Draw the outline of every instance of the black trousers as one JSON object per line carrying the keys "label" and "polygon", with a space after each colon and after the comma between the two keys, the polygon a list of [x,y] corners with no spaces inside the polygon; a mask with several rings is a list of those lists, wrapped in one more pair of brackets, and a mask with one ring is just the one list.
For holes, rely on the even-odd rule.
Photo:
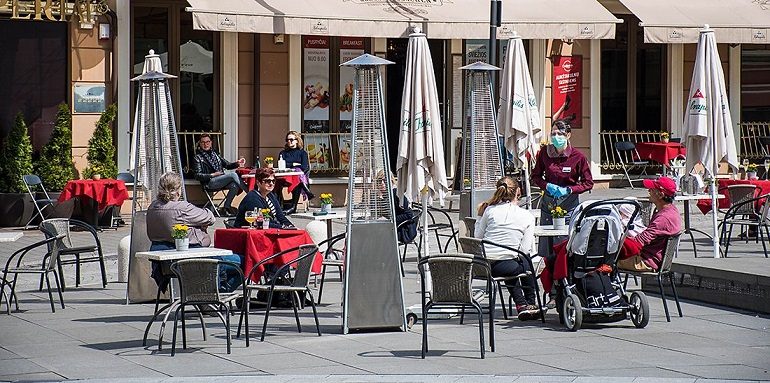
{"label": "black trousers", "polygon": [[[515,280],[506,282],[506,286],[514,301],[517,306],[524,305],[529,305],[536,304],[535,289],[535,280],[532,276],[521,278],[524,288],[517,286]],[[509,260],[493,261],[491,271],[493,277],[508,277],[518,275],[527,271],[531,271],[528,263],[523,261],[513,260]]]}

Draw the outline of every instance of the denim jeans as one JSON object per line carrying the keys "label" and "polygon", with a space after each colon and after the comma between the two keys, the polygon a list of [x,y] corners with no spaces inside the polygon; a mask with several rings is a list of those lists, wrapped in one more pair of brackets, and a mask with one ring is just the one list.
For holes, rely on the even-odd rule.
{"label": "denim jeans", "polygon": [[224,207],[227,208],[232,206],[232,202],[239,191],[247,191],[247,187],[245,186],[236,172],[232,172],[212,178],[205,186],[210,190],[222,190],[227,189],[228,191],[224,203]]}
{"label": "denim jeans", "polygon": [[[219,269],[219,288],[220,292],[232,292],[242,284],[241,274],[235,268],[229,265],[222,265]],[[160,273],[160,266],[157,262],[153,262],[152,273],[152,277],[161,288],[162,293],[166,291],[168,285],[169,279]],[[233,254],[231,255],[210,257],[210,259],[217,259],[236,263],[242,270],[243,264],[243,255]],[[173,243],[163,242],[153,242],[149,251],[164,250],[170,250],[175,248]],[[191,248],[201,247],[200,245],[190,245]]]}

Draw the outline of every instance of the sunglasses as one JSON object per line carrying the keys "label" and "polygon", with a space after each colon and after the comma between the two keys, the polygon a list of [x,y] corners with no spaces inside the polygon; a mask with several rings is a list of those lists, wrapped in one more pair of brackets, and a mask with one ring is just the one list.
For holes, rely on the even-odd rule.
{"label": "sunglasses", "polygon": [[276,180],[274,178],[272,179],[265,179],[261,181],[261,182],[269,184],[274,184]]}
{"label": "sunglasses", "polygon": [[298,140],[295,138],[287,138],[286,141],[289,142],[293,142]]}
{"label": "sunglasses", "polygon": [[200,141],[201,144],[210,144],[213,142],[210,140],[206,140],[204,141]]}

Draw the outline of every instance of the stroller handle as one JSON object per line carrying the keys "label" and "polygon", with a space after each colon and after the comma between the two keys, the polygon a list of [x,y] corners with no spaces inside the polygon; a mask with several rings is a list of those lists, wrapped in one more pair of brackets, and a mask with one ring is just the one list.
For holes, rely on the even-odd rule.
{"label": "stroller handle", "polygon": [[626,232],[633,223],[640,212],[642,207],[638,201],[630,199],[612,199],[608,200],[593,202],[583,208],[576,219],[575,231],[579,231],[583,219],[588,212],[595,208],[607,205],[610,206],[631,205],[634,209],[627,224],[624,228]]}

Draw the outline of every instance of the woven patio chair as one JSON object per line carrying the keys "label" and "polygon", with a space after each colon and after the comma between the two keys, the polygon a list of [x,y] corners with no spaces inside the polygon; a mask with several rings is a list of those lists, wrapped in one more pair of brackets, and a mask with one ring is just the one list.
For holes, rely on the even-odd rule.
{"label": "woven patio chair", "polygon": [[[44,233],[47,238],[62,236],[58,243],[60,257],[57,265],[62,289],[66,288],[62,265],[75,265],[76,273],[76,287],[79,286],[81,279],[81,263],[89,263],[98,262],[100,267],[103,287],[106,287],[107,283],[106,271],[101,242],[95,228],[87,223],[77,220],[64,218],[45,219],[39,226],[40,230]],[[94,242],[84,245],[78,246],[74,246],[71,236],[71,228],[77,228],[90,233]],[[42,290],[42,277],[39,288]]]}
{"label": "woven patio chair", "polygon": [[[9,293],[6,299],[8,315],[10,314],[11,302],[15,300],[16,310],[19,311],[18,299],[16,295],[16,284],[19,274],[39,274],[45,280],[52,312],[55,312],[54,300],[51,289],[49,274],[53,274],[62,310],[64,306],[62,291],[57,274],[56,266],[59,259],[59,249],[58,244],[63,236],[55,236],[19,249],[9,257],[3,270],[2,278],[0,276],[0,297],[5,297],[5,287],[9,286]],[[24,258],[30,251],[46,245],[47,251],[39,264],[32,264],[24,262]],[[14,275],[11,280],[8,275]]]}

